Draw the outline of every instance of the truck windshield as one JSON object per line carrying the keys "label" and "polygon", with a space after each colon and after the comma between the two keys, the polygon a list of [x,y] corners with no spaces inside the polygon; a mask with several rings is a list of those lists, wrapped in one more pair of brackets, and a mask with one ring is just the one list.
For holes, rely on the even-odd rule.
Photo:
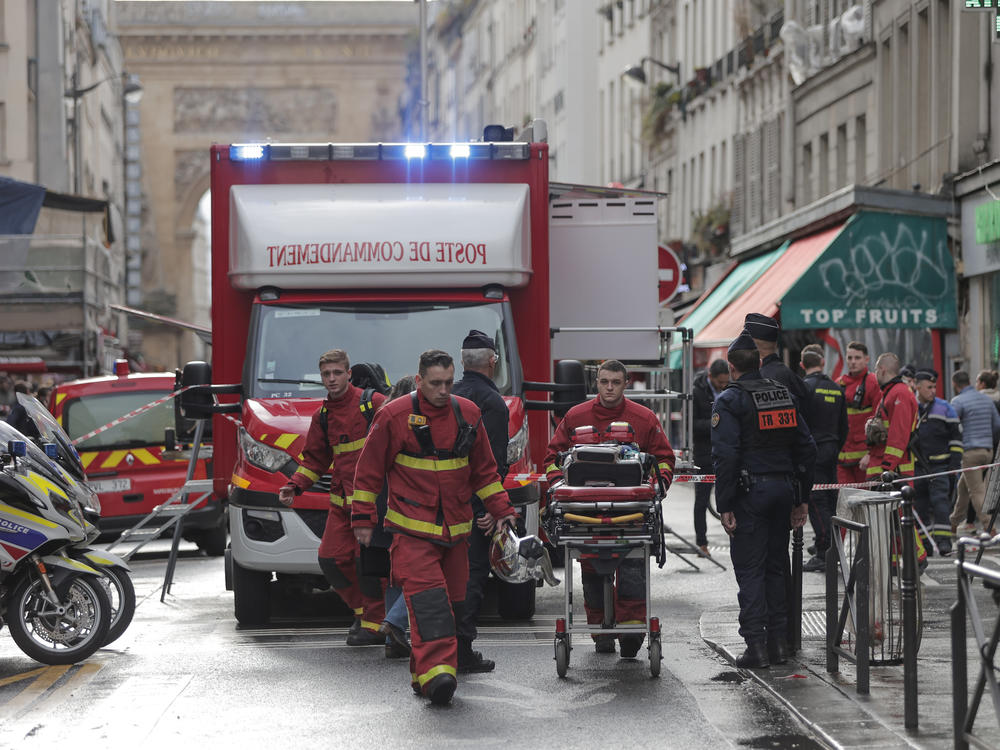
{"label": "truck windshield", "polygon": [[[167,394],[170,391],[133,391],[126,393],[117,393],[94,395],[68,400],[63,413],[63,427],[73,440]],[[174,405],[169,401],[152,408],[76,445],[79,451],[119,449],[157,445],[163,445],[165,428],[174,426]]]}
{"label": "truck windshield", "polygon": [[255,398],[284,397],[322,397],[326,394],[320,379],[317,362],[322,353],[333,348],[345,349],[352,363],[367,362],[381,364],[392,382],[405,375],[415,375],[420,353],[431,348],[443,349],[454,357],[457,381],[462,376],[461,343],[471,328],[483,331],[497,340],[499,359],[494,379],[502,395],[511,391],[508,346],[503,329],[503,305],[499,303],[358,302],[341,305],[255,305],[252,338],[255,342],[250,382],[247,390]]}

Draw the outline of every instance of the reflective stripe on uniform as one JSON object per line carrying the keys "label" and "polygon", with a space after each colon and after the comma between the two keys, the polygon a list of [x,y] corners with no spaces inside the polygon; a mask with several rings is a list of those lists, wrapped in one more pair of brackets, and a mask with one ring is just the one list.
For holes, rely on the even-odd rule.
{"label": "reflective stripe on uniform", "polygon": [[854,460],[858,460],[867,454],[867,451],[853,451],[849,452],[843,451],[838,454],[838,460],[843,461]]}
{"label": "reflective stripe on uniform", "polygon": [[301,474],[307,478],[314,483],[320,479],[320,475],[314,472],[303,466],[299,466],[295,473],[297,474]]}
{"label": "reflective stripe on uniform", "polygon": [[357,451],[362,449],[365,443],[365,436],[359,439],[351,442],[337,444],[333,446],[333,452],[335,455],[345,453]]}
{"label": "reflective stripe on uniform", "polygon": [[884,451],[885,455],[892,456],[896,458],[901,458],[903,455],[903,451],[899,449],[892,446],[886,446]]}
{"label": "reflective stripe on uniform", "polygon": [[422,687],[428,682],[440,674],[448,674],[454,677],[457,677],[456,668],[446,664],[442,664],[434,667],[422,674],[416,676],[417,683]]}
{"label": "reflective stripe on uniform", "polygon": [[375,632],[378,632],[381,626],[381,623],[376,623],[367,621],[362,618],[360,622],[361,627],[364,629]]}
{"label": "reflective stripe on uniform", "polygon": [[343,508],[345,504],[345,500],[342,496],[332,493],[331,493],[329,497],[330,503],[334,506]]}
{"label": "reflective stripe on uniform", "polygon": [[847,408],[847,412],[848,416],[855,415],[870,413],[874,409],[870,405],[869,407],[858,409],[850,407]]}
{"label": "reflective stripe on uniform", "polygon": [[442,526],[429,522],[412,519],[405,516],[393,509],[389,509],[386,513],[385,520],[405,529],[438,536],[443,536],[444,530]]}
{"label": "reflective stripe on uniform", "polygon": [[400,453],[395,456],[395,462],[403,466],[414,469],[430,471],[442,471],[459,469],[468,465],[468,458],[439,459],[419,458]]}
{"label": "reflective stripe on uniform", "polygon": [[374,504],[376,501],[377,493],[361,490],[356,490],[351,497],[352,502],[361,503],[369,503]]}
{"label": "reflective stripe on uniform", "polygon": [[503,485],[499,482],[494,482],[476,491],[475,493],[480,499],[484,500],[493,495],[504,491]]}
{"label": "reflective stripe on uniform", "polygon": [[448,526],[449,532],[452,537],[462,536],[470,533],[472,529],[472,521],[470,521]]}
{"label": "reflective stripe on uniform", "polygon": [[554,471],[558,471],[561,469],[555,464],[551,464],[545,468],[545,472],[546,474],[550,473]]}

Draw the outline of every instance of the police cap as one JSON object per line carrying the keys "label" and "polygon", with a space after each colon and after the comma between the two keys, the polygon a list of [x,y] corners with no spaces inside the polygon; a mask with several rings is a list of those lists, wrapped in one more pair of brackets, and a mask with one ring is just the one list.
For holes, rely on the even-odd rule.
{"label": "police cap", "polygon": [[462,345],[462,349],[488,349],[496,351],[496,345],[493,339],[483,332],[475,329],[471,329],[463,341]]}
{"label": "police cap", "polygon": [[938,373],[931,368],[923,368],[916,371],[914,378],[916,382],[927,381],[936,382],[938,378]]}
{"label": "police cap", "polygon": [[731,352],[739,350],[756,350],[757,347],[752,336],[744,330],[728,347],[728,352]]}
{"label": "police cap", "polygon": [[754,338],[765,341],[774,342],[778,341],[778,335],[780,328],[775,319],[758,313],[748,313],[745,318],[745,322],[744,331]]}

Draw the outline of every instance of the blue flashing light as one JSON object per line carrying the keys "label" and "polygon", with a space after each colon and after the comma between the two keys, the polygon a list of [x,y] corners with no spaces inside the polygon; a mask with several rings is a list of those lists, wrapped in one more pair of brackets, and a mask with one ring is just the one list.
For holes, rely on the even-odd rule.
{"label": "blue flashing light", "polygon": [[44,443],[44,451],[47,457],[54,460],[58,459],[59,455],[58,446],[54,443]]}
{"label": "blue flashing light", "polygon": [[7,452],[11,455],[17,457],[25,457],[27,454],[27,445],[25,441],[16,440],[8,441]]}
{"label": "blue flashing light", "polygon": [[230,152],[230,158],[234,160],[242,161],[262,159],[264,156],[264,146],[260,144],[244,144],[231,147]]}
{"label": "blue flashing light", "polygon": [[426,146],[423,144],[414,144],[410,143],[405,146],[404,154],[405,158],[410,159],[416,158],[421,159],[425,158],[426,154]]}
{"label": "blue flashing light", "polygon": [[456,143],[451,145],[450,150],[450,156],[453,158],[469,158],[471,153],[470,145],[466,143]]}

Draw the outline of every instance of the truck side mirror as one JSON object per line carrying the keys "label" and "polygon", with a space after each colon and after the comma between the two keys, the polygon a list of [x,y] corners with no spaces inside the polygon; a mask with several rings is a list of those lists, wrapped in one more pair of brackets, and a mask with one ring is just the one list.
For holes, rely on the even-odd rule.
{"label": "truck side mirror", "polygon": [[553,401],[556,405],[553,410],[556,417],[561,419],[572,406],[584,402],[587,396],[584,366],[577,360],[568,359],[556,362],[554,370],[554,380],[559,387],[553,393]]}
{"label": "truck side mirror", "polygon": [[[192,388],[178,395],[178,416],[184,420],[209,419],[213,412],[214,398],[209,388]],[[193,361],[185,364],[180,379],[180,387],[211,385],[211,364],[201,361]],[[187,431],[182,429],[178,422],[177,436],[185,435]]]}

